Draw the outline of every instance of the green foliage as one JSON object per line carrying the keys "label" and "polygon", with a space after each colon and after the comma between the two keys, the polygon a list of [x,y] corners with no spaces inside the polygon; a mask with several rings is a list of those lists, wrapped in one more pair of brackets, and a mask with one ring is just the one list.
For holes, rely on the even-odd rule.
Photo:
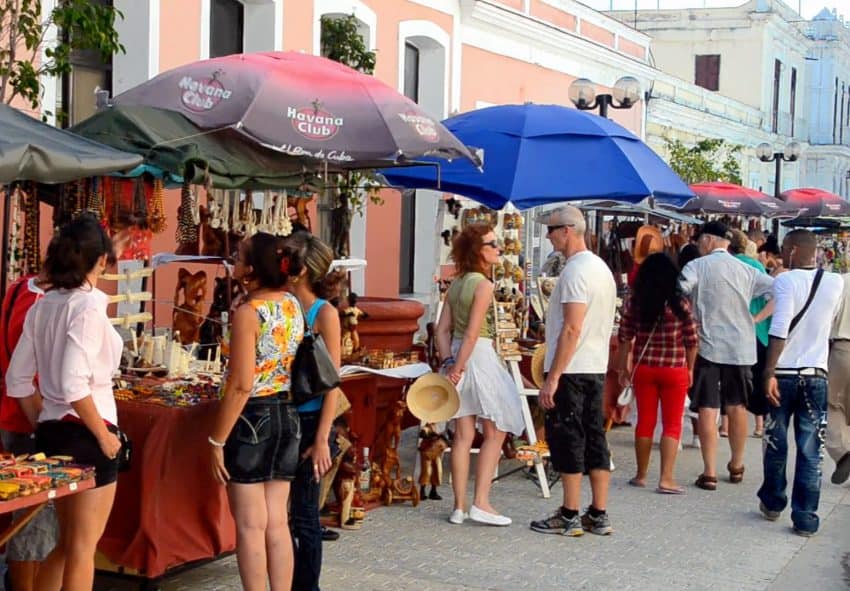
{"label": "green foliage", "polygon": [[322,55],[330,59],[344,64],[354,69],[369,75],[374,74],[376,59],[376,53],[368,49],[364,40],[358,29],[358,21],[353,14],[345,17],[322,16],[321,21],[321,49]]}
{"label": "green foliage", "polygon": [[730,144],[721,139],[702,139],[690,148],[677,139],[673,140],[665,138],[668,165],[688,184],[718,181],[733,183],[738,185],[742,184],[739,155],[743,146]]}
{"label": "green foliage", "polygon": [[[72,70],[71,57],[73,51],[92,51],[105,61],[118,52],[126,52],[114,27],[116,17],[123,18],[122,14],[114,8],[91,0],[58,0],[57,5],[49,15],[43,16],[41,12],[41,0],[0,0],[0,102],[7,103],[18,97],[26,101],[36,110],[39,106],[43,92],[40,76],[60,76],[68,73]],[[48,34],[54,25],[58,31],[56,45],[51,44],[42,51]]]}
{"label": "green foliage", "polygon": [[[332,236],[331,241],[336,257],[348,256],[348,242],[352,213],[363,215],[368,200],[376,204],[383,204],[379,191],[381,185],[372,174],[360,172],[350,172],[343,175],[336,175],[333,206]],[[321,50],[323,56],[346,65],[365,74],[373,75],[376,62],[376,53],[368,49],[364,40],[358,29],[358,21],[353,14],[343,17],[323,16],[321,20]]]}

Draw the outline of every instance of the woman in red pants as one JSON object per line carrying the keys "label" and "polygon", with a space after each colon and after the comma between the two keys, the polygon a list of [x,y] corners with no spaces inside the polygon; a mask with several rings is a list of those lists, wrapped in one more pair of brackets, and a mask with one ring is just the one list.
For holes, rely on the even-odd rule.
{"label": "woman in red pants", "polygon": [[695,322],[688,302],[677,290],[678,268],[669,255],[658,253],[648,256],[639,269],[632,293],[625,308],[619,328],[619,345],[616,364],[623,386],[629,383],[628,360],[631,351],[635,368],[632,374],[638,420],[635,435],[635,448],[637,463],[637,474],[628,484],[645,487],[659,404],[661,408],[663,428],[661,443],[661,471],[657,492],[667,494],[681,494],[685,491],[675,482],[673,473],[682,427],[684,401],[691,382],[698,341]]}

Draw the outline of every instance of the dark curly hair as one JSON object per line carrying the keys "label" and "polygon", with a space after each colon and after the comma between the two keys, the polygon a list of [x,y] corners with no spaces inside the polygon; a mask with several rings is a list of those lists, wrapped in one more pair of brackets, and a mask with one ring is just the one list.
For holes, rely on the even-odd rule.
{"label": "dark curly hair", "polygon": [[491,226],[484,224],[473,224],[465,227],[453,240],[451,251],[451,258],[455,264],[456,272],[460,275],[473,272],[478,272],[487,275],[488,271],[485,267],[481,253],[483,245],[483,237],[493,230]]}
{"label": "dark curly hair", "polygon": [[[289,253],[285,253],[285,245],[282,238],[268,233],[259,232],[243,240],[243,260],[245,264],[251,266],[252,270],[251,274],[263,288],[279,289],[285,286],[294,267],[302,263]],[[285,257],[289,258],[287,272],[282,267],[282,262]]]}
{"label": "dark curly hair", "polygon": [[111,239],[95,217],[90,214],[82,214],[74,220],[62,225],[48,245],[44,266],[45,275],[52,288],[71,289],[82,287],[87,281],[87,277],[102,256],[107,255],[107,264],[111,264],[113,249]]}
{"label": "dark curly hair", "polygon": [[287,252],[292,254],[291,261],[298,261],[297,265],[289,267],[291,275],[296,276],[300,274],[305,267],[307,271],[307,280],[314,295],[322,299],[329,300],[339,295],[342,285],[347,279],[345,272],[339,270],[329,271],[330,266],[333,261],[333,249],[317,237],[306,231],[296,231],[284,240]]}
{"label": "dark curly hair", "polygon": [[633,292],[631,296],[632,304],[636,309],[639,324],[645,329],[651,329],[659,319],[668,305],[676,316],[682,320],[686,320],[687,314],[683,304],[683,297],[678,287],[679,269],[671,257],[664,253],[656,253],[647,257],[640,266],[635,280]]}

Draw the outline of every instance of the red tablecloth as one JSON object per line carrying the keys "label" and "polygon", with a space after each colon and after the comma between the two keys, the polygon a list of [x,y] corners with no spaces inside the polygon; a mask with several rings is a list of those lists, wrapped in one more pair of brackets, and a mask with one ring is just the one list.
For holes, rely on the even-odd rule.
{"label": "red tablecloth", "polygon": [[119,424],[133,442],[132,468],[119,476],[116,500],[104,534],[98,546],[99,551],[114,564],[134,569],[151,578],[162,575],[167,569],[193,561],[212,558],[235,549],[235,526],[229,510],[225,488],[214,481],[209,468],[207,435],[210,431],[216,403],[203,403],[194,407],[171,408],[137,402],[118,401]]}

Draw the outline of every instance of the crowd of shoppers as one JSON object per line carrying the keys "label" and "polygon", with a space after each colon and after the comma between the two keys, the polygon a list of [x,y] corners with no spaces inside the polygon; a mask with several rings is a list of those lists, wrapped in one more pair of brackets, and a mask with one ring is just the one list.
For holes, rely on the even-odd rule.
{"label": "crowd of shoppers", "polygon": [[[649,254],[638,269],[619,324],[615,364],[621,385],[634,388],[637,412],[635,435],[636,474],[628,484],[645,488],[659,409],[662,425],[658,494],[684,494],[674,474],[687,399],[696,414],[703,468],[694,485],[710,492],[718,487],[717,453],[720,416],[727,417],[731,459],[726,467],[729,483],[742,482],[750,410],[756,417],[755,436],[763,436],[763,482],[758,492],[760,512],[775,521],[788,504],[786,474],[789,423],[794,419],[797,454],[790,504],[794,531],[807,537],[817,532],[823,446],[838,464],[831,481],[842,484],[850,478],[850,280],[815,268],[816,237],[805,229],[789,232],[779,250],[757,233],[747,235],[708,221],[675,261],[666,253]],[[335,366],[340,366],[340,321],[332,300],[345,276],[331,271],[332,249],[308,232],[300,231],[284,238],[258,232],[241,243],[233,274],[247,294],[235,310],[228,342],[229,362],[217,414],[208,438],[210,468],[216,480],[225,486],[237,529],[237,563],[246,590],[318,590],[322,556],[322,529],[319,522],[319,481],[332,465],[331,433],[340,395],[338,388],[296,407],[291,390],[293,359],[305,332],[322,337]],[[111,240],[96,220],[84,215],[60,228],[48,247],[43,274],[13,283],[2,306],[0,369],[5,374],[5,395],[0,401],[0,424],[5,448],[19,454],[34,451],[71,456],[96,468],[95,488],[55,501],[55,513],[44,512],[41,525],[24,531],[8,549],[16,589],[87,590],[93,585],[95,549],[112,507],[122,450],[112,381],[124,344],[106,316],[107,297],[95,284],[114,257]],[[617,298],[615,281],[607,265],[587,248],[585,217],[576,207],[562,206],[539,217],[548,238],[565,263],[551,296],[547,314],[544,382],[539,391],[552,467],[560,474],[564,498],[555,514],[530,522],[535,532],[573,536],[614,532],[608,509],[611,458],[604,427],[602,399]],[[443,371],[461,395],[451,454],[454,509],[448,521],[459,526],[467,519],[498,527],[513,523],[491,504],[490,489],[506,434],[524,431],[519,392],[495,352],[494,288],[489,272],[502,253],[492,227],[469,225],[455,239],[451,250],[458,275],[448,291],[435,334]],[[472,503],[467,510],[467,484],[476,423],[483,427]],[[590,477],[591,504],[581,513],[582,476]]]}

